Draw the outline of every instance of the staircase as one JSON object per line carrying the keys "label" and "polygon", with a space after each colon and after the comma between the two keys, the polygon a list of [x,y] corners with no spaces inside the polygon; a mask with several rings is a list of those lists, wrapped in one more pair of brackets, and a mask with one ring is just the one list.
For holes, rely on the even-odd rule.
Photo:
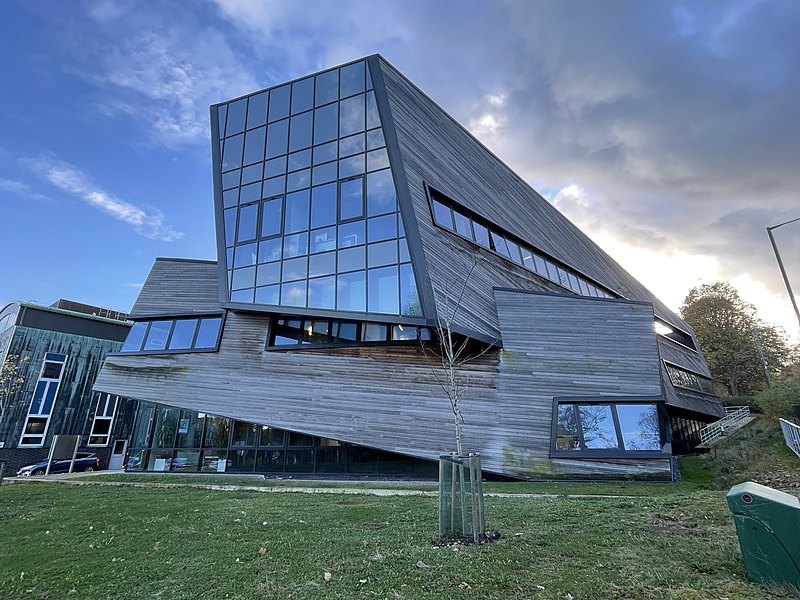
{"label": "staircase", "polygon": [[737,407],[725,407],[726,416],[716,422],[712,423],[699,431],[701,442],[697,447],[699,449],[707,449],[724,437],[730,435],[756,418],[751,415],[749,406],[739,406]]}

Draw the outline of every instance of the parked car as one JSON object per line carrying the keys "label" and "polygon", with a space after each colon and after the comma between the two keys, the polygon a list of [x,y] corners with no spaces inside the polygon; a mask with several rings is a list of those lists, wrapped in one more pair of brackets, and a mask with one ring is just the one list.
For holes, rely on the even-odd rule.
{"label": "parked car", "polygon": [[[88,472],[100,470],[100,458],[93,453],[88,453],[80,452],[76,455],[73,472]],[[47,460],[46,458],[38,462],[21,468],[17,472],[17,477],[35,476],[44,475],[47,468]],[[69,471],[71,461],[67,459],[65,460],[54,460],[51,464],[50,473],[64,473]]]}

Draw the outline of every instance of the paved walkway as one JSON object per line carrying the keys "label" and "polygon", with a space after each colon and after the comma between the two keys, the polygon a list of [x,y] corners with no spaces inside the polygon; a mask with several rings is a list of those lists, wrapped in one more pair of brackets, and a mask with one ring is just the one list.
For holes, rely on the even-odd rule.
{"label": "paved walkway", "polygon": [[[305,486],[284,485],[285,480],[276,480],[276,485],[260,485],[189,483],[149,482],[135,481],[137,475],[131,475],[131,481],[107,481],[93,478],[85,473],[72,473],[34,477],[16,478],[5,478],[3,484],[23,484],[54,483],[70,485],[78,485],[164,489],[187,488],[227,492],[246,491],[264,493],[294,493],[348,495],[438,497],[438,490],[405,489],[409,486],[432,486],[431,482],[395,481],[376,482],[372,481],[354,481],[314,480],[313,483],[326,483],[325,487],[311,485]],[[484,492],[484,497],[499,498],[567,498],[571,499],[616,498],[630,499],[643,498],[648,496],[538,493],[514,493]],[[105,471],[96,475],[122,474],[122,471]],[[364,487],[366,483],[374,486],[378,482],[388,487]],[[255,477],[259,481],[265,481]]]}

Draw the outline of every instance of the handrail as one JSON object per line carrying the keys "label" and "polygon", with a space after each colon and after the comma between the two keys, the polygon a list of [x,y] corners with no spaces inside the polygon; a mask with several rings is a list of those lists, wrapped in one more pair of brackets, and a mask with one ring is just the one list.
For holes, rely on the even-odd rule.
{"label": "handrail", "polygon": [[800,426],[791,422],[781,418],[779,420],[787,446],[800,458]]}
{"label": "handrail", "polygon": [[750,406],[739,406],[737,407],[725,407],[726,416],[718,421],[712,423],[700,430],[700,434],[701,444],[709,443],[724,435],[727,430],[737,425],[737,424],[750,416]]}

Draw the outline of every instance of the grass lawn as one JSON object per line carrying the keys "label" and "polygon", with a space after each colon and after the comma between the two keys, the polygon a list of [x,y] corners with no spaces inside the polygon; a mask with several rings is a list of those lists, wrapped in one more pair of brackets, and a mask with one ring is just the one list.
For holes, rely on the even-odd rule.
{"label": "grass lawn", "polygon": [[577,600],[618,598],[639,599],[764,599],[771,592],[745,581],[733,524],[722,492],[702,491],[627,499],[487,498],[487,526],[504,534],[499,542],[457,550],[432,546],[437,520],[435,498],[275,494],[212,491],[192,488],[150,489],[38,483],[0,486],[0,598],[167,598],[171,599],[270,598],[522,598],[561,599],[569,593]]}

